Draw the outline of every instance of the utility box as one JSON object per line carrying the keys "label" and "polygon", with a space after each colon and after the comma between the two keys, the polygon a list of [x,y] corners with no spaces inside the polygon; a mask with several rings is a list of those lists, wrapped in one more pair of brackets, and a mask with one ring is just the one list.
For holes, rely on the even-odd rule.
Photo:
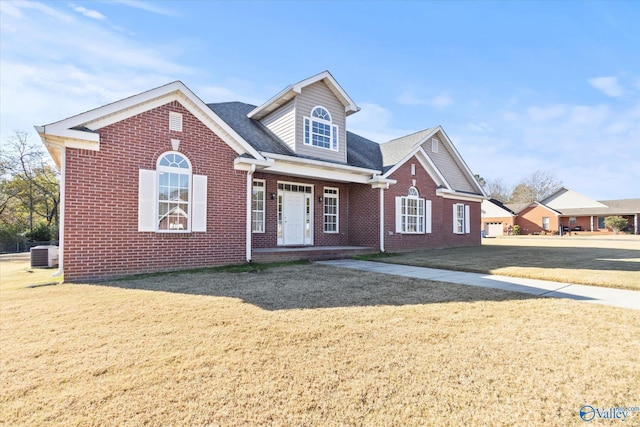
{"label": "utility box", "polygon": [[54,267],[58,265],[59,249],[56,245],[42,245],[31,248],[30,252],[31,254],[31,267]]}

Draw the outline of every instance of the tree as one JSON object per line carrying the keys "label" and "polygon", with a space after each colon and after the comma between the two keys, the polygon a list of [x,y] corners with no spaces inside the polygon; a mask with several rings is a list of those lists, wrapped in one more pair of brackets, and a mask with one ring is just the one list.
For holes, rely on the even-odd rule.
{"label": "tree", "polygon": [[628,225],[628,221],[626,218],[619,216],[609,216],[605,218],[605,226],[612,229],[616,235],[620,230],[624,229]]}
{"label": "tree", "polygon": [[507,203],[511,197],[513,190],[501,179],[492,179],[488,181],[484,187],[485,191],[488,195],[488,196],[501,202],[502,203]]}
{"label": "tree", "polygon": [[486,180],[481,176],[478,174],[474,174],[474,177],[480,186],[484,188],[486,184]]}
{"label": "tree", "polygon": [[48,157],[40,146],[29,141],[29,135],[25,132],[15,131],[13,136],[7,138],[0,154],[0,223],[11,225],[10,230],[21,230],[20,233],[31,232],[41,224],[53,230],[57,230],[59,220],[58,215],[60,198],[59,185],[59,174]]}
{"label": "tree", "polygon": [[549,196],[562,187],[562,183],[552,172],[537,170],[530,175],[524,178],[514,189],[508,203],[532,203],[536,201],[540,201]]}

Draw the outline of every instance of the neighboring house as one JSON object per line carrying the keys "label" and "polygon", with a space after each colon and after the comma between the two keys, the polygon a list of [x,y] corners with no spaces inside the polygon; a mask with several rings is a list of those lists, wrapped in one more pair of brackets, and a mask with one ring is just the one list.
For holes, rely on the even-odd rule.
{"label": "neighboring house", "polygon": [[205,104],[181,82],[175,82],[36,129],[62,173],[61,267],[67,281],[100,279],[138,273],[202,267],[269,259],[270,255],[285,259],[347,256],[353,251],[405,251],[426,248],[480,245],[480,203],[486,196],[442,127],[434,127],[381,145],[347,131],[346,117],[360,110],[329,72],[324,72],[289,86],[259,107],[239,102]]}
{"label": "neighboring house", "polygon": [[515,224],[516,213],[497,200],[492,198],[492,199],[483,200],[481,204],[482,229],[487,237],[494,237],[508,234],[509,227],[513,227]]}
{"label": "neighboring house", "polygon": [[[638,217],[640,213],[640,199],[632,199],[597,201],[567,188],[563,187],[543,200],[529,204],[508,204],[504,205],[494,199],[482,201],[483,214],[482,225],[487,236],[506,234],[506,228],[511,218],[511,225],[520,225],[520,234],[536,234],[584,231],[601,233],[610,232],[605,225],[605,217],[610,216],[621,216],[626,218],[629,224],[626,231],[638,234]],[[497,223],[503,223],[503,233],[500,233]]]}
{"label": "neighboring house", "polygon": [[563,187],[540,202],[558,212],[558,220],[564,231],[580,231],[603,232],[609,231],[604,223],[606,216],[621,216],[626,218],[629,224],[626,231],[638,234],[638,217],[640,213],[640,199],[629,199],[596,201],[567,188]]}

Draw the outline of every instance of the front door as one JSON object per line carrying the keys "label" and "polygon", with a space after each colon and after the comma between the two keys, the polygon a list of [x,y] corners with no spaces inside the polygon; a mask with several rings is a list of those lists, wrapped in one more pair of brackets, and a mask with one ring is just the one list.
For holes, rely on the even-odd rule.
{"label": "front door", "polygon": [[283,236],[285,245],[303,245],[305,242],[305,227],[306,223],[305,218],[305,193],[284,191],[283,196]]}

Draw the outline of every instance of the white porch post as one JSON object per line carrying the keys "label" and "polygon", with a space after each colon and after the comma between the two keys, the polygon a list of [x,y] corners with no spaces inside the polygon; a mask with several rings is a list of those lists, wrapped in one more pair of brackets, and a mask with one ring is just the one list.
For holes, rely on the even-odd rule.
{"label": "white porch post", "polygon": [[380,252],[385,252],[384,241],[385,232],[384,227],[384,188],[380,186],[380,237],[379,235],[380,241]]}
{"label": "white porch post", "polygon": [[634,214],[634,234],[639,234],[638,231],[638,213]]}
{"label": "white porch post", "polygon": [[246,261],[251,263],[252,255],[252,222],[251,218],[252,214],[252,184],[253,174],[256,167],[253,163],[247,173],[246,192]]}
{"label": "white porch post", "polygon": [[593,214],[590,218],[590,231],[593,232],[594,230],[594,218]]}

